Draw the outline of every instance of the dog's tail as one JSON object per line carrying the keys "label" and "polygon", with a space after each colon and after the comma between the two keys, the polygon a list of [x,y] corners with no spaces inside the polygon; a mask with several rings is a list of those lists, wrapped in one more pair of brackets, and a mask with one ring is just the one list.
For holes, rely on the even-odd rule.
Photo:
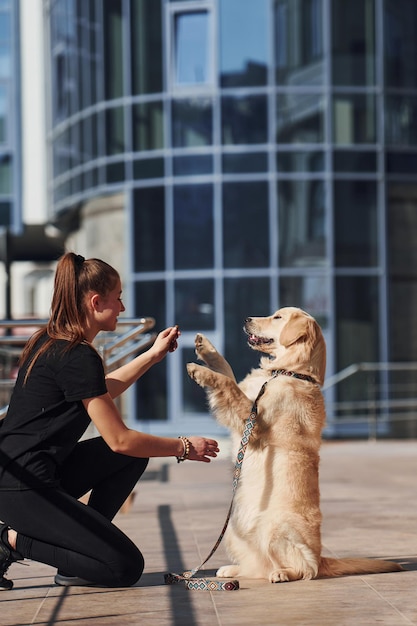
{"label": "dog's tail", "polygon": [[341,559],[321,557],[317,578],[334,577],[349,575],[359,575],[403,571],[403,567],[395,562],[377,559],[363,558],[347,558]]}

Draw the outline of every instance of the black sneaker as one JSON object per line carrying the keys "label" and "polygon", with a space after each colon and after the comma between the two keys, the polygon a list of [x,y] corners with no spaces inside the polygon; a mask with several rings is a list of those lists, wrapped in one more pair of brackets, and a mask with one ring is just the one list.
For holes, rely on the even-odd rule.
{"label": "black sneaker", "polygon": [[56,573],[54,580],[55,584],[62,586],[86,586],[90,587],[99,586],[94,583],[79,577],[71,576],[58,572]]}
{"label": "black sneaker", "polygon": [[0,591],[13,589],[13,581],[6,579],[4,575],[12,563],[22,559],[23,557],[9,546],[6,536],[9,528],[6,524],[0,524]]}

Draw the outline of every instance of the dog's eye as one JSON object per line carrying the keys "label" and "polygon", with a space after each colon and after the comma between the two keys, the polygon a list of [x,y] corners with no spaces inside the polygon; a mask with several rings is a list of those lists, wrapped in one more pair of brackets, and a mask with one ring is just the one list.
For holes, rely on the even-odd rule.
{"label": "dog's eye", "polygon": [[280,319],[283,317],[280,315],[275,315],[273,319]]}

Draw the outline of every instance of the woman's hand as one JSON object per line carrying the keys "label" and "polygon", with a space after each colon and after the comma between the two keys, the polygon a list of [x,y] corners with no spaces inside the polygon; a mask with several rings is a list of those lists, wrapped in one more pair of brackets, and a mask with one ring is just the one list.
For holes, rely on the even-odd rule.
{"label": "woman's hand", "polygon": [[162,331],[158,334],[153,345],[149,348],[149,352],[152,353],[154,361],[157,362],[161,361],[166,355],[169,352],[173,352],[177,349],[178,345],[177,341],[181,333],[177,325],[173,327],[169,327]]}
{"label": "woman's hand", "polygon": [[189,460],[205,462],[208,463],[211,459],[208,457],[216,458],[219,451],[218,444],[215,440],[196,436],[188,437],[190,444],[188,458]]}

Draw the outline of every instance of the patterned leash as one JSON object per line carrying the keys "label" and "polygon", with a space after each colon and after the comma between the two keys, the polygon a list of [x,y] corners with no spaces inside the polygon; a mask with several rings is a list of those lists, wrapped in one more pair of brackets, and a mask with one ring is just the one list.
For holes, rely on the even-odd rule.
{"label": "patterned leash", "polygon": [[[235,494],[237,487],[246,450],[251,434],[256,422],[257,412],[257,405],[259,400],[263,394],[268,381],[266,381],[262,386],[254,402],[249,416],[246,421],[242,438],[240,444],[235,463],[232,487],[232,498],[226,520],[221,532],[214,546],[208,556],[199,566],[180,575],[175,573],[168,573],[164,575],[165,584],[182,584],[188,589],[192,590],[215,591],[233,591],[239,589],[239,580],[217,581],[206,578],[192,578],[214,554],[221,542],[223,538],[228,525],[232,509]],[[272,378],[278,375],[279,371],[272,371]]]}

